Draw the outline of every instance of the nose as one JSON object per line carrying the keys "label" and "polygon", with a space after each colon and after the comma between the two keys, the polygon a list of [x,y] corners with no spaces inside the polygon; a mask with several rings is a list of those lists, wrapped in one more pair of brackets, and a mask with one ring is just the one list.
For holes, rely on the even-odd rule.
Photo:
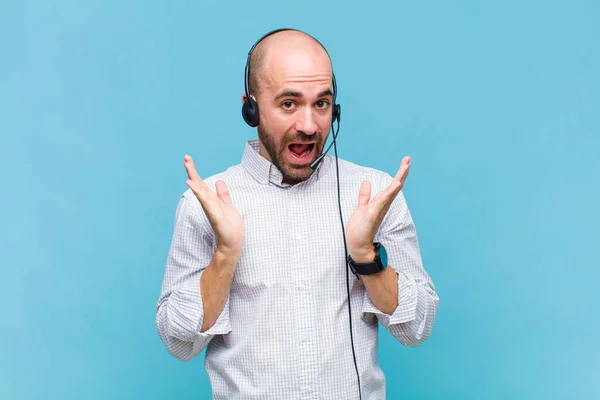
{"label": "nose", "polygon": [[296,122],[296,130],[310,135],[317,133],[318,126],[315,117],[314,112],[311,107],[304,107],[302,111],[296,114],[298,118]]}

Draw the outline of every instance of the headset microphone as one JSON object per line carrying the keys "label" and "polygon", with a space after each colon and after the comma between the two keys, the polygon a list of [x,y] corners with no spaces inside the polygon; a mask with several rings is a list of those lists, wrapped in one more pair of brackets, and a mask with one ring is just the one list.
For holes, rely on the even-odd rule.
{"label": "headset microphone", "polygon": [[312,170],[315,170],[316,168],[321,162],[325,157],[331,148],[334,144],[337,138],[337,135],[339,131],[339,123],[340,117],[339,119],[340,111],[339,106],[338,104],[337,116],[336,120],[338,121],[337,129],[335,132],[333,122],[335,121],[332,121],[332,136],[333,138],[331,143],[327,149],[327,150],[323,152],[320,156],[311,163],[310,166]]}
{"label": "headset microphone", "polygon": [[324,158],[327,154],[333,143],[334,142],[332,142],[326,151],[311,163],[310,166],[312,170],[315,170],[316,168]]}

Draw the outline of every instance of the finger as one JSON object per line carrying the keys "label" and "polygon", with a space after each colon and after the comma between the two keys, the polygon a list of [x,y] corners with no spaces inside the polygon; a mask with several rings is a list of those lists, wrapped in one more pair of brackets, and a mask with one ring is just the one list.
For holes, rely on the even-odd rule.
{"label": "finger", "polygon": [[230,204],[231,202],[230,198],[230,194],[226,185],[224,181],[220,180],[216,182],[216,189],[218,197],[226,204]]}
{"label": "finger", "polygon": [[371,190],[371,185],[370,181],[363,181],[359,190],[358,203],[359,206],[366,206],[368,203],[370,198]]}
{"label": "finger", "polygon": [[191,180],[187,180],[186,182],[190,188],[195,194],[201,206],[211,225],[214,227],[218,220],[222,218],[223,212],[221,205],[215,193],[207,189],[199,188],[195,182]]}
{"label": "finger", "polygon": [[200,177],[195,168],[195,165],[193,159],[189,155],[185,155],[184,158],[184,165],[189,178],[190,179],[196,182],[200,179]]}
{"label": "finger", "polygon": [[405,156],[402,161],[399,169],[394,179],[398,181],[399,182],[401,186],[399,187],[401,188],[408,175],[411,163],[411,160],[409,156]]}
{"label": "finger", "polygon": [[186,182],[187,185],[192,191],[196,196],[201,203],[206,199],[206,195],[205,190],[199,186],[196,182],[190,179],[189,178]]}
{"label": "finger", "polygon": [[186,169],[189,179],[195,182],[198,187],[205,187],[206,185],[202,180],[198,173],[197,173],[193,159],[189,155],[185,155],[184,158],[184,165]]}
{"label": "finger", "polygon": [[402,159],[401,164],[398,170],[396,175],[388,187],[380,193],[374,197],[372,201],[381,201],[385,203],[391,203],[403,187],[409,171],[411,163],[411,160],[409,156],[407,156]]}

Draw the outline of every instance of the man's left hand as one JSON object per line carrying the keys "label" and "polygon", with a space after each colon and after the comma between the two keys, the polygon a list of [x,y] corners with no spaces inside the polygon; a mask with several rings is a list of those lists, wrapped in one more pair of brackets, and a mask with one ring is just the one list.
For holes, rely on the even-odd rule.
{"label": "man's left hand", "polygon": [[402,189],[410,168],[410,157],[406,156],[402,161],[399,170],[391,183],[387,188],[370,199],[371,189],[371,184],[368,180],[362,182],[359,192],[358,205],[348,223],[346,229],[346,236],[349,254],[356,263],[365,263],[372,262],[375,257],[375,252],[373,243],[375,235],[381,223],[393,201]]}

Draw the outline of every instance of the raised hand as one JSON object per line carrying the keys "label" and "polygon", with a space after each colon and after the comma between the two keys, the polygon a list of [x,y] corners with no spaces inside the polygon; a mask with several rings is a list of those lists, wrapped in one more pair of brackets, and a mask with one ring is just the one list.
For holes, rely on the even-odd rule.
{"label": "raised hand", "polygon": [[373,243],[375,235],[381,223],[393,201],[403,187],[409,171],[410,165],[410,157],[406,156],[402,161],[399,169],[393,180],[387,188],[370,199],[371,189],[371,185],[369,181],[363,181],[359,190],[358,205],[348,223],[346,229],[346,237],[348,246],[348,250],[353,260],[358,263],[365,263],[373,261],[375,254]]}
{"label": "raised hand", "polygon": [[228,189],[224,181],[220,180],[216,182],[216,193],[212,191],[200,177],[195,168],[193,160],[189,155],[184,156],[184,164],[189,178],[186,183],[200,202],[209,221],[217,237],[218,245],[221,250],[227,254],[240,255],[244,237],[244,227],[242,219],[238,211],[231,201]]}

